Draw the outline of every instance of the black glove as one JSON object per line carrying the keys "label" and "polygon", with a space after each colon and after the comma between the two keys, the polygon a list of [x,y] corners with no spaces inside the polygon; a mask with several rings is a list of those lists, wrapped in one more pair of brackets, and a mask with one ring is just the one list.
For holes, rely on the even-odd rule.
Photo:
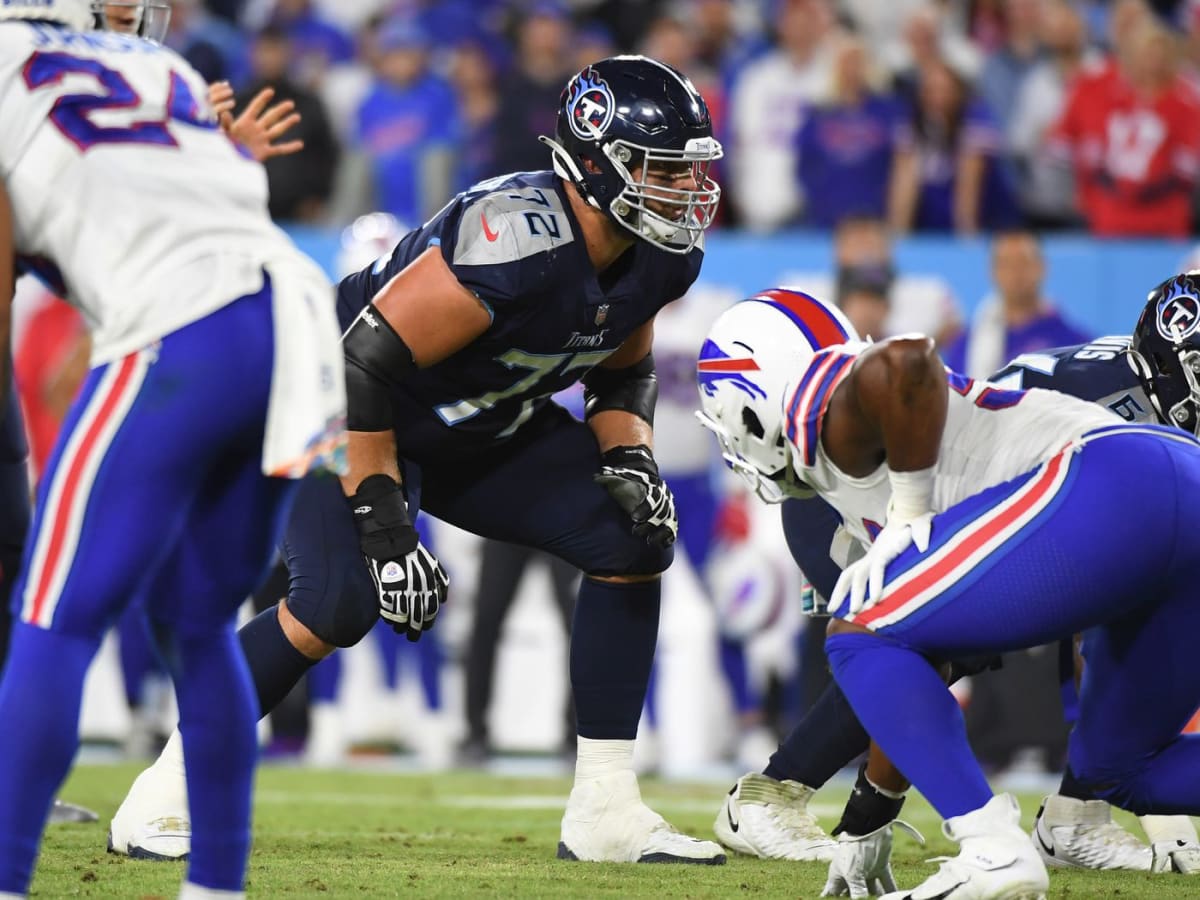
{"label": "black glove", "polygon": [[449,580],[439,561],[420,543],[418,533],[410,521],[400,485],[386,474],[375,474],[363,480],[354,496],[349,498],[364,555],[377,591],[381,616],[389,622],[397,633],[404,633],[410,642],[418,640],[422,633],[432,628],[441,605],[446,599]]}
{"label": "black glove", "polygon": [[663,548],[671,546],[676,540],[678,525],[673,495],[661,477],[649,448],[643,445],[614,447],[601,455],[601,470],[593,479],[603,486],[633,522],[633,533],[646,539],[648,543]]}

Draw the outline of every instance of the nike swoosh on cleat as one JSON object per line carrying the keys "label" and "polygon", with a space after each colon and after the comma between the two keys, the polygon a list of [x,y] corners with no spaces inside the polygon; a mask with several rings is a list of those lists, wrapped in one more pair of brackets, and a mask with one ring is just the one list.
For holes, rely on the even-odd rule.
{"label": "nike swoosh on cleat", "polygon": [[489,242],[494,242],[498,239],[500,235],[498,231],[493,231],[489,226],[484,213],[480,212],[480,219],[483,229],[485,237]]}
{"label": "nike swoosh on cleat", "polygon": [[726,807],[728,821],[732,831],[736,833],[739,829],[739,821],[734,818],[733,813],[733,804],[729,803]]}
{"label": "nike swoosh on cleat", "polygon": [[1054,857],[1055,855],[1055,849],[1047,844],[1042,837],[1039,827],[1035,827],[1035,834],[1040,845],[1049,856]]}

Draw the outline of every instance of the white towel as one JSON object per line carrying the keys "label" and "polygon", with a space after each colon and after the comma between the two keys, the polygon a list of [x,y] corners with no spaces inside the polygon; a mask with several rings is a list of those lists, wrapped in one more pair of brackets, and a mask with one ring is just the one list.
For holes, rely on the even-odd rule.
{"label": "white towel", "polygon": [[332,287],[318,268],[291,261],[284,263],[269,263],[265,266],[272,280],[275,352],[261,468],[266,475],[296,479],[320,467],[343,475],[346,470],[346,405],[343,358]]}
{"label": "white towel", "polygon": [[993,294],[985,298],[973,314],[966,342],[965,365],[967,376],[978,379],[985,379],[1001,368],[1006,361],[1006,347],[1007,329],[1001,300]]}

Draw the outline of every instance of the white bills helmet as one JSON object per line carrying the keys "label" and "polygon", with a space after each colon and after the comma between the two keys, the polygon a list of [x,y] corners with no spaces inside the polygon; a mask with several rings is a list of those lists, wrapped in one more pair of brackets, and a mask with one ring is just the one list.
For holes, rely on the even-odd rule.
{"label": "white bills helmet", "polygon": [[702,408],[697,415],[703,425],[717,435],[725,461],[767,502],[779,502],[786,498],[783,487],[789,476],[784,399],[786,387],[804,372],[819,349],[860,340],[853,327],[836,307],[799,291],[778,288],[761,292],[732,306],[715,321],[702,347],[697,364],[697,379]]}

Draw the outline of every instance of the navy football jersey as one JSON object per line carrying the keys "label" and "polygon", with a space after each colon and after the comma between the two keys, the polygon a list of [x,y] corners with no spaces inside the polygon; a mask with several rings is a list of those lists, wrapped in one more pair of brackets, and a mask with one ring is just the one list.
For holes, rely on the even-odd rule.
{"label": "navy football jersey", "polygon": [[404,237],[390,256],[343,280],[338,287],[338,312],[344,329],[390,279],[430,247],[437,247],[456,278],[477,296],[493,317],[489,329],[474,342],[436,365],[415,372],[393,391],[400,452],[477,446],[479,441],[509,438],[559,391],[575,383],[669,302],[683,295],[698,275],[704,251],[699,247],[686,255],[668,254],[639,239],[602,274],[594,270],[559,176],[547,171],[513,174],[484,182],[457,196],[427,223]]}
{"label": "navy football jersey", "polygon": [[1158,421],[1148,398],[1124,356],[1130,345],[1129,336],[1110,336],[1097,339],[1087,344],[1052,349],[1019,355],[988,380],[1008,388],[1044,388],[1061,392],[1108,407],[1127,421],[1141,423],[1154,423]]}

